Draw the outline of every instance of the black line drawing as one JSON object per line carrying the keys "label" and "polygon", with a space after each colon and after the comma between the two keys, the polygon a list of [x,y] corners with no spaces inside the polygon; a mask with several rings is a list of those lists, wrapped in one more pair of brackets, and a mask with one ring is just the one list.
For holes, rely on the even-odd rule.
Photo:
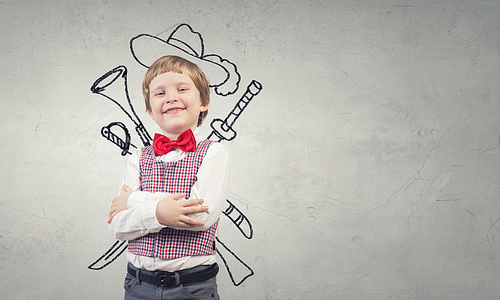
{"label": "black line drawing", "polygon": [[[154,60],[164,55],[177,55],[193,61],[202,68],[209,78],[216,94],[224,97],[233,94],[238,90],[241,77],[235,64],[215,54],[205,54],[203,40],[200,33],[196,32],[187,24],[179,24],[165,40],[157,36],[142,34],[130,39],[130,51],[137,62],[147,68]],[[152,139],[135,111],[129,96],[127,80],[127,67],[119,66],[106,73],[95,81],[91,87],[91,92],[105,97],[117,105],[135,125],[135,130],[144,146],[150,146]],[[234,107],[224,120],[218,119],[212,120],[211,125],[212,131],[206,139],[215,138],[219,141],[231,141],[236,137],[237,133],[232,127],[249,103],[262,89],[262,84],[254,80],[249,85]],[[217,247],[217,252],[223,261],[231,280],[235,286],[239,286],[248,278],[254,274],[253,270],[223,243],[217,236],[216,240],[222,248]],[[101,129],[101,135],[109,141],[116,145],[122,150],[121,155],[131,154],[130,146],[137,148],[131,141],[130,132],[122,122],[113,122]],[[250,221],[233,203],[226,199],[227,206],[222,213],[235,225],[246,239],[251,239],[253,235],[253,229]],[[87,268],[94,270],[101,270],[113,262],[127,250],[127,241],[116,241],[108,250]],[[114,84],[120,78],[123,82],[125,95],[124,96],[132,113],[128,112],[115,96],[111,96],[105,93],[108,87]],[[229,255],[238,263],[237,267],[243,268],[245,274],[237,283],[225,255]],[[111,129],[118,128],[123,132],[123,138]],[[220,250],[225,251],[224,256]]]}
{"label": "black line drawing", "polygon": [[[94,270],[100,270],[104,268],[116,260],[127,248],[127,241],[121,241],[121,242],[117,240],[105,253],[90,265],[88,267],[89,269]],[[99,263],[103,264],[99,266],[95,266]],[[113,258],[110,257],[114,254],[116,255],[112,257]]]}
{"label": "black line drawing", "polygon": [[190,25],[183,23],[176,27],[166,39],[148,34],[141,34],[131,39],[130,44],[130,49],[133,56],[138,63],[147,68],[157,59],[166,54],[179,56],[192,61],[197,64],[210,79],[210,85],[219,96],[227,96],[233,94],[238,90],[241,77],[237,70],[236,65],[228,60],[223,58],[216,54],[205,54],[204,42],[200,33],[193,30]]}
{"label": "black line drawing", "polygon": [[221,250],[218,246],[216,249],[217,253],[220,257],[224,264],[232,282],[233,282],[233,285],[238,286],[242,284],[249,277],[254,275],[254,271],[244,262],[235,254],[217,237],[216,238],[216,242],[217,240],[218,244],[222,245],[225,250],[231,255],[246,268],[249,272],[249,273],[242,278],[239,282],[236,282],[233,275],[231,271],[228,263],[225,258],[221,253]]}
{"label": "black line drawing", "polygon": [[213,119],[210,125],[213,130],[208,137],[209,140],[213,135],[218,136],[218,141],[224,140],[231,141],[236,137],[237,133],[232,129],[232,125],[234,124],[237,119],[242,113],[248,104],[262,89],[262,85],[258,81],[253,80],[249,85],[245,93],[236,104],[232,111],[228,115],[224,120],[218,119]]}
{"label": "black line drawing", "polygon": [[[119,107],[135,125],[135,129],[145,147],[151,144],[152,139],[140,119],[136,113],[129,96],[127,77],[127,68],[124,66],[118,66],[105,74],[96,80],[91,87],[92,94],[93,93],[101,95],[118,105]],[[132,113],[131,115],[117,100],[105,93],[106,89],[118,80],[121,77],[124,86],[125,98]],[[122,146],[121,143],[115,143],[127,154],[130,144],[125,141]],[[114,138],[111,138],[103,134],[109,141],[114,141]],[[125,128],[122,122],[120,127]],[[107,131],[103,129],[100,132]],[[125,132],[128,133],[127,128]]]}
{"label": "black line drawing", "polygon": [[[247,239],[251,239],[253,236],[253,229],[250,222],[246,216],[233,204],[228,200],[226,198],[226,200],[229,205],[223,212],[236,226],[240,231]],[[246,228],[242,228],[242,224],[246,225]],[[234,214],[232,213],[235,212]]]}
{"label": "black line drawing", "polygon": [[[130,141],[131,137],[129,132],[125,125],[123,123],[119,122],[113,122],[108,125],[109,126],[104,126],[101,130],[101,135],[119,147],[122,151],[121,155],[124,156],[128,154],[132,153],[128,151],[130,146],[137,147],[130,143]],[[121,128],[125,136],[125,141],[121,138],[115,133],[112,130],[113,127],[117,127]]]}
{"label": "black line drawing", "polygon": [[[251,224],[247,217],[235,206],[226,198],[226,202],[230,205],[222,213],[229,218],[237,228],[238,228],[245,238],[250,239],[253,237],[253,229]],[[219,248],[215,249],[221,258],[227,270],[231,280],[235,286],[238,286],[244,282],[248,278],[254,274],[253,270],[244,262],[233,252],[217,237],[216,238],[217,242],[232,256],[242,265],[250,272],[242,278],[239,282],[235,282],[234,276],[230,270],[229,264],[221,253]]]}

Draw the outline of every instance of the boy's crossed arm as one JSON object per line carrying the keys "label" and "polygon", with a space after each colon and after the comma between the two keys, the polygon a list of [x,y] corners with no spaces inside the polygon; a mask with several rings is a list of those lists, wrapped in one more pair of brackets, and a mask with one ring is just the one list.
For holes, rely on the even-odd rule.
{"label": "boy's crossed arm", "polygon": [[214,143],[208,150],[197,173],[197,180],[192,187],[190,192],[191,200],[177,200],[183,198],[184,194],[179,195],[166,193],[152,193],[140,191],[141,180],[138,152],[133,154],[128,163],[122,182],[127,186],[122,188],[125,193],[115,198],[110,209],[108,222],[110,231],[114,237],[120,240],[132,240],[151,233],[160,231],[165,225],[174,229],[200,231],[205,231],[219,219],[228,193],[231,179],[230,170],[229,151],[220,144]]}
{"label": "boy's crossed arm", "polygon": [[[205,222],[186,216],[194,213],[207,212],[209,208],[208,206],[200,206],[205,201],[201,199],[178,200],[185,197],[186,193],[177,193],[166,197],[157,203],[156,210],[156,217],[159,223],[166,226],[186,228],[190,228],[198,226],[204,226]],[[133,190],[124,184],[123,189],[125,193],[113,199],[109,215],[108,224],[110,224],[115,216],[120,212],[128,209],[127,204],[129,196],[132,194]]]}

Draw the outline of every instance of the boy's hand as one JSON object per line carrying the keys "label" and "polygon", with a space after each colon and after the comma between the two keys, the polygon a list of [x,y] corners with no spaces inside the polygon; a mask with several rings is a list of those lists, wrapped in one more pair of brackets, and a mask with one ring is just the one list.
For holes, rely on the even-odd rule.
{"label": "boy's hand", "polygon": [[186,215],[190,214],[208,211],[209,207],[198,205],[203,203],[202,199],[177,200],[185,197],[187,195],[183,193],[177,193],[169,196],[158,202],[156,210],[156,216],[160,224],[170,226],[189,228],[197,226],[203,226],[205,222],[191,218]]}
{"label": "boy's hand", "polygon": [[127,204],[128,199],[133,190],[126,185],[121,186],[125,192],[125,193],[113,199],[112,202],[111,208],[109,214],[108,224],[110,224],[115,215],[124,210],[128,209]]}

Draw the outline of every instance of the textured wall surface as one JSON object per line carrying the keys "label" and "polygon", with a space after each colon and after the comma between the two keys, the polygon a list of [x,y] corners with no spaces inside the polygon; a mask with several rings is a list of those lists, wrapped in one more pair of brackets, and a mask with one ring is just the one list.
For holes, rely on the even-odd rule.
{"label": "textured wall surface", "polygon": [[[209,116],[202,130],[209,134],[211,119],[224,119],[252,80],[262,83],[262,91],[250,102],[233,127],[238,133],[233,141],[223,141],[232,153],[233,183],[228,199],[248,218],[254,232],[248,240],[227,217],[222,216],[218,236],[241,262],[228,253],[224,254],[236,282],[253,270],[254,274],[236,287],[224,266],[217,278],[222,299],[499,299],[500,189],[500,2],[496,0],[452,1],[412,1],[390,0],[368,1],[275,1],[145,1],[91,0],[0,1],[0,135],[4,145],[0,149],[0,299],[122,299],[126,260],[124,255],[100,271],[86,268],[115,243],[106,225],[110,201],[117,193],[127,156],[122,156],[118,147],[101,136],[101,128],[120,120],[129,128],[134,145],[142,144],[132,124],[116,104],[89,90],[96,79],[119,65],[127,66],[129,97],[150,134],[158,130],[144,111],[140,86],[145,70],[132,56],[128,42],[138,34],[167,35],[184,22],[203,36],[205,53],[217,54],[235,64],[241,77],[239,90],[225,97],[213,93]],[[122,82],[117,90],[116,98],[124,99]]]}

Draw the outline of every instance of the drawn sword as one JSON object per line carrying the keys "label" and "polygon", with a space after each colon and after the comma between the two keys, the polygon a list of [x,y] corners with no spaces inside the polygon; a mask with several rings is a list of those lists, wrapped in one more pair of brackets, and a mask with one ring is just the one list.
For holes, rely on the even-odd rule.
{"label": "drawn sword", "polygon": [[230,141],[234,139],[237,135],[236,131],[232,127],[235,122],[242,113],[249,103],[262,89],[262,85],[254,79],[248,86],[245,92],[236,104],[232,110],[227,116],[224,120],[218,119],[218,118],[213,120],[210,125],[212,130],[207,139],[211,139],[214,135],[219,141],[224,140]]}

